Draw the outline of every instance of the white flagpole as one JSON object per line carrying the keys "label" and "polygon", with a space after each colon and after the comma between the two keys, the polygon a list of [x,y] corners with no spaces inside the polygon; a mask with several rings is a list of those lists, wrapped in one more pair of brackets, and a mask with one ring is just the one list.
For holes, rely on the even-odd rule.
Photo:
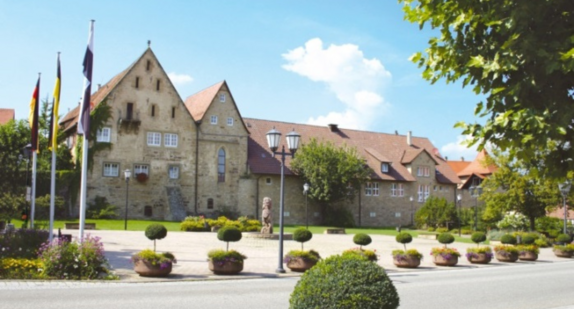
{"label": "white flagpole", "polygon": [[30,223],[30,228],[34,228],[35,207],[36,191],[36,185],[37,157],[37,151],[33,151],[33,159],[32,180],[32,191],[31,202]]}
{"label": "white flagpole", "polygon": [[83,238],[85,222],[86,201],[87,189],[87,168],[88,162],[87,164],[88,158],[88,136],[84,134],[83,138],[82,151],[82,159],[81,163],[82,167],[81,178],[81,182],[80,205],[80,214],[79,221],[80,219],[79,230],[79,239],[82,240]]}
{"label": "white flagpole", "polygon": [[55,177],[56,165],[56,145],[52,145],[52,154],[51,177],[51,181],[50,202],[50,206],[49,229],[49,241],[51,242],[53,238],[54,219],[55,205],[55,181],[56,175]]}

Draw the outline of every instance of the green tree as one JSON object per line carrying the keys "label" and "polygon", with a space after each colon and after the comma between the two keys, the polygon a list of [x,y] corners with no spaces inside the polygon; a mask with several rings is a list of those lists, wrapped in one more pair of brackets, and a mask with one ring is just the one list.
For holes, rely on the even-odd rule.
{"label": "green tree", "polygon": [[347,146],[339,147],[330,142],[319,142],[313,138],[307,143],[302,145],[298,151],[296,157],[292,160],[291,165],[292,170],[302,178],[306,182],[310,184],[308,196],[313,200],[320,203],[324,219],[327,214],[327,209],[333,211],[337,211],[335,204],[345,200],[353,200],[356,194],[360,191],[361,185],[367,181],[372,172],[365,162],[358,154],[355,148],[345,147]]}
{"label": "green tree", "polygon": [[528,217],[530,225],[530,229],[535,230],[535,220],[540,217],[545,216],[547,208],[552,208],[560,205],[561,197],[557,183],[554,179],[546,179],[527,172],[535,167],[527,163],[520,161],[511,159],[508,154],[504,154],[494,149],[490,159],[498,168],[493,174],[482,182],[483,192],[480,199],[484,201],[486,205],[485,213],[483,215],[483,219],[496,218],[501,218],[506,212],[515,211],[520,213]]}
{"label": "green tree", "polygon": [[513,157],[526,162],[542,162],[538,169],[530,170],[563,179],[569,170],[574,170],[574,126],[572,122],[574,118],[574,37],[574,2],[570,0],[527,1],[521,0],[486,1],[410,0],[398,0],[404,4],[405,19],[413,23],[418,23],[421,29],[426,25],[440,31],[440,35],[431,38],[424,55],[418,52],[411,59],[424,69],[422,77],[433,83],[443,78],[448,83],[462,81],[463,87],[471,85],[475,93],[485,95],[485,101],[477,104],[475,114],[486,119],[484,124],[457,123],[463,129],[463,133],[471,136],[470,145],[478,144],[480,150],[488,143],[492,143]]}
{"label": "green tree", "polygon": [[448,203],[446,199],[432,196],[427,198],[424,204],[415,214],[415,221],[417,226],[442,227],[446,227],[453,223],[457,223],[457,211],[454,203]]}

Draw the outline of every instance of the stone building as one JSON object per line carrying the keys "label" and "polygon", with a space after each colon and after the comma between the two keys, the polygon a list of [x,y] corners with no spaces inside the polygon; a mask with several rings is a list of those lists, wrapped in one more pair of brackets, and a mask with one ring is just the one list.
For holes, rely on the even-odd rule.
{"label": "stone building", "polygon": [[480,186],[483,180],[491,176],[498,168],[494,165],[489,163],[488,160],[489,155],[487,151],[483,149],[477,155],[473,161],[465,161],[463,157],[460,161],[452,160],[447,160],[448,164],[457,175],[459,179],[457,186],[458,191],[457,196],[460,195],[460,200],[457,200],[461,207],[475,207],[481,202],[477,199],[476,192],[471,192],[471,188]]}
{"label": "stone building", "polygon": [[[92,96],[93,107],[105,101],[111,107],[112,115],[104,128],[98,132],[97,142],[111,142],[111,149],[99,152],[95,155],[93,168],[88,177],[88,202],[99,196],[105,196],[111,204],[121,206],[125,204],[126,185],[123,171],[129,168],[132,172],[129,188],[128,217],[133,218],[148,218],[170,220],[181,220],[187,215],[196,214],[215,215],[224,209],[259,218],[262,198],[268,195],[274,201],[273,218],[279,218],[280,162],[268,148],[265,134],[274,127],[284,134],[294,129],[300,134],[302,144],[312,137],[339,145],[354,146],[372,169],[371,181],[364,186],[355,200],[346,204],[359,226],[386,226],[407,225],[411,223],[413,214],[430,195],[444,197],[451,202],[455,201],[458,177],[427,138],[402,135],[343,129],[334,124],[325,127],[247,118],[243,118],[226,81],[220,82],[182,100],[152,51],[149,47],[132,65],[99,88]],[[291,158],[287,158],[285,189],[285,224],[303,224],[306,216],[302,181],[288,169]],[[75,143],[79,107],[67,113],[60,124],[68,136],[69,146]],[[309,223],[319,223],[322,218],[317,206],[309,199]],[[124,207],[119,207],[122,217]]]}

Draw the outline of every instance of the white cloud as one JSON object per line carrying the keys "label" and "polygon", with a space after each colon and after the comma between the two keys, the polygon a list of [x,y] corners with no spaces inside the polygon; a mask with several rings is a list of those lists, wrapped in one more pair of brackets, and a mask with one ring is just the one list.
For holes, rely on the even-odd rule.
{"label": "white cloud", "polygon": [[366,59],[358,46],[353,44],[333,45],[324,48],[323,43],[318,37],[307,41],[304,46],[291,50],[282,56],[288,63],[282,66],[285,70],[297,73],[308,78],[313,81],[325,83],[328,89],[334,93],[339,100],[345,104],[345,111],[333,111],[324,116],[320,116],[316,118],[310,118],[308,122],[312,124],[323,125],[334,123],[338,124],[342,127],[361,129],[366,129],[376,119],[377,115],[385,111],[389,106],[380,93],[381,89],[390,79],[391,75],[377,58]]}
{"label": "white cloud", "polygon": [[183,74],[178,74],[174,72],[172,72],[168,74],[169,79],[171,80],[174,85],[183,85],[191,82],[195,79],[189,75]]}
{"label": "white cloud", "polygon": [[445,145],[441,147],[441,154],[444,158],[446,156],[450,160],[459,161],[463,156],[465,161],[470,161],[474,160],[478,153],[477,148],[476,150],[476,145],[469,148],[464,143],[470,138],[467,136],[458,136],[456,142],[452,142]]}

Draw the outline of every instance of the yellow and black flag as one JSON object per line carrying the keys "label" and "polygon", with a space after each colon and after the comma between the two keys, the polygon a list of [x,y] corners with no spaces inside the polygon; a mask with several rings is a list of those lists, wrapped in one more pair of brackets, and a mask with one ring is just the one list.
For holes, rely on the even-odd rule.
{"label": "yellow and black flag", "polygon": [[30,106],[29,122],[31,129],[31,150],[34,151],[39,152],[38,126],[39,108],[39,102],[40,80],[40,75],[39,77],[36,86],[34,90]]}
{"label": "yellow and black flag", "polygon": [[60,97],[61,79],[60,57],[60,53],[58,53],[57,66],[57,76],[54,89],[53,96],[53,103],[51,115],[50,119],[49,142],[48,146],[51,151],[53,148],[57,148],[58,124],[59,119],[58,118],[58,113]]}

